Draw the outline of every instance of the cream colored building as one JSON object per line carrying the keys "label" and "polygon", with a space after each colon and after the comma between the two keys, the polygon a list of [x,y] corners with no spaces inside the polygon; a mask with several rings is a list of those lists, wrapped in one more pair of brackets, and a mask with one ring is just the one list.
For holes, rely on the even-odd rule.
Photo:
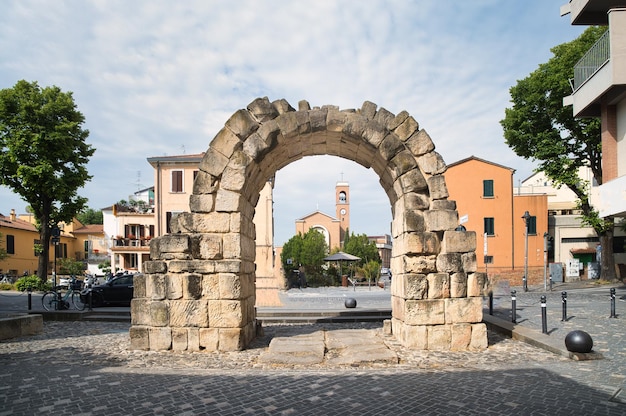
{"label": "cream colored building", "polygon": [[626,183],[626,3],[622,0],[571,0],[561,8],[561,15],[570,15],[571,25],[594,25],[607,26],[608,30],[587,52],[574,67],[573,94],[563,100],[565,105],[572,105],[574,117],[599,117],[601,121],[602,161],[602,184],[599,188],[599,200],[598,207],[601,217],[613,216],[626,217],[626,199],[625,195]]}
{"label": "cream colored building", "polygon": [[[176,214],[183,212],[189,212],[189,199],[193,192],[193,184],[203,157],[204,153],[184,155],[152,157],[146,159],[154,169],[154,210],[155,236],[159,236],[169,233],[171,220]],[[261,192],[255,210],[254,223],[256,231],[256,266],[257,286],[264,284],[258,279],[269,278],[274,278],[275,257],[273,242],[273,194],[274,178],[269,178]]]}

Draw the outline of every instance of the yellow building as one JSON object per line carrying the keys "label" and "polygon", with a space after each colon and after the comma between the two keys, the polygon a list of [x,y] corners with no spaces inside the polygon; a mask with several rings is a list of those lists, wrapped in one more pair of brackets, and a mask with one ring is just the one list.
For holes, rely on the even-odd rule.
{"label": "yellow building", "polygon": [[[39,258],[36,252],[36,247],[40,244],[39,233],[36,226],[36,220],[31,214],[17,215],[13,209],[9,216],[0,215],[0,233],[2,237],[1,246],[7,251],[8,257],[0,262],[0,274],[5,274],[16,277],[26,274],[33,274],[37,272]],[[99,253],[106,253],[106,245],[102,225],[89,225],[85,226],[76,219],[71,222],[58,224],[61,232],[59,245],[55,246],[51,244],[48,269],[51,274],[55,265],[55,250],[57,259],[69,258],[85,262],[86,266],[90,263],[97,263],[105,258]]]}

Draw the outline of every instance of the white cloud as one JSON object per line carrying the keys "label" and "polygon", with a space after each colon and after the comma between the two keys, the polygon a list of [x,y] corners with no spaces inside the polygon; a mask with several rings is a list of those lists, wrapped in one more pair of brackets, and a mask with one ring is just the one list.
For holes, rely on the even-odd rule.
{"label": "white cloud", "polygon": [[[285,98],[295,107],[304,98],[314,106],[329,104],[345,108],[359,108],[366,99],[395,113],[406,110],[429,132],[446,163],[474,155],[515,168],[522,179],[529,175],[534,165],[515,156],[504,143],[499,121],[509,103],[508,88],[550,57],[549,48],[574,38],[585,28],[571,27],[568,19],[559,17],[560,0],[499,1],[495,0],[457,1],[333,1],[297,2],[285,0],[223,2],[202,0],[177,2],[163,0],[71,1],[15,0],[4,2],[0,22],[0,88],[12,87],[19,79],[36,80],[42,85],[57,85],[66,91],[73,91],[79,109],[85,114],[90,142],[98,149],[88,167],[94,178],[83,190],[92,207],[100,208],[127,197],[141,185],[151,185],[153,173],[145,158],[167,154],[203,152],[229,116],[261,95],[273,100]],[[343,171],[352,188],[352,231],[381,234],[389,231],[390,208],[374,173],[348,161],[327,157],[320,172],[318,158],[306,158],[283,169],[277,176],[277,242],[293,232],[293,220],[315,210],[318,203],[323,212],[334,213],[334,185]],[[22,212],[25,204],[4,188],[0,188],[0,213],[7,214],[12,207]]]}

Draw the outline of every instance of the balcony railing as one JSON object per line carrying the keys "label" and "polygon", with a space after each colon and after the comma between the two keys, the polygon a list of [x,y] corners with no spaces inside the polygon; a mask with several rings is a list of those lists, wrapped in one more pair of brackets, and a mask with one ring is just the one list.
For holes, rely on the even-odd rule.
{"label": "balcony railing", "polygon": [[581,86],[599,70],[610,58],[610,45],[609,30],[607,30],[598,40],[576,64],[574,67],[574,92]]}

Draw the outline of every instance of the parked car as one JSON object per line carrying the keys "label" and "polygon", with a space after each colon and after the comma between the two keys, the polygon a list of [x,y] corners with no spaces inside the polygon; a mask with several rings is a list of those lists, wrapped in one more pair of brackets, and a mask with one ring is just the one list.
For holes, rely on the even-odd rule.
{"label": "parked car", "polygon": [[[108,305],[129,306],[133,296],[133,279],[136,274],[124,274],[122,275],[116,276],[103,284],[92,286],[91,291],[92,301],[92,306],[103,306]],[[89,300],[89,289],[81,291],[81,300],[88,304]]]}

